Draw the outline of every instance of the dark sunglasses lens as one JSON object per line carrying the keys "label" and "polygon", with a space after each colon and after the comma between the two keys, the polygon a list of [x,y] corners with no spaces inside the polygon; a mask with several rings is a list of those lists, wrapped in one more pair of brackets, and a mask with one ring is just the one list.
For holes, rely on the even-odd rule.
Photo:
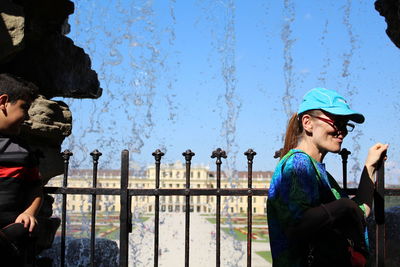
{"label": "dark sunglasses lens", "polygon": [[347,123],[346,121],[339,121],[335,122],[335,127],[336,125],[337,129],[342,130],[346,129],[347,132],[352,132],[354,129],[355,125],[351,123]]}
{"label": "dark sunglasses lens", "polygon": [[348,132],[352,132],[354,130],[355,126],[354,124],[348,123],[346,126],[346,128]]}

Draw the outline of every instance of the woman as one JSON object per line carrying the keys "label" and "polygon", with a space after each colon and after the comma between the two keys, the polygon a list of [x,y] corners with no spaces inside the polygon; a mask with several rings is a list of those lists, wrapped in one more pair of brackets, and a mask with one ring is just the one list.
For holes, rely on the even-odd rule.
{"label": "woman", "polygon": [[339,153],[344,137],[355,127],[349,121],[364,123],[364,116],[350,109],[344,98],[334,91],[321,88],[315,88],[308,92],[304,97],[297,114],[293,115],[289,122],[286,134],[284,147],[281,152],[281,159],[274,173],[269,192],[267,208],[270,242],[273,261],[273,266],[364,266],[368,250],[365,219],[369,214],[371,209],[374,187],[374,174],[378,162],[385,155],[388,145],[378,143],[370,148],[356,196],[350,200],[326,170],[322,160],[328,152]]}

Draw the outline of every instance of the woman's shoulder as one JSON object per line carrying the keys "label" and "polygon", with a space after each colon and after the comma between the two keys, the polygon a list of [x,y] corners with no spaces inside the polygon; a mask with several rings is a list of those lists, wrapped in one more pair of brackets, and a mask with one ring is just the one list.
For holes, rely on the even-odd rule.
{"label": "woman's shoulder", "polygon": [[305,162],[312,163],[312,158],[307,154],[303,151],[299,149],[292,149],[282,158],[281,163],[283,164],[293,162],[300,162],[298,163]]}
{"label": "woman's shoulder", "polygon": [[314,168],[313,163],[314,165],[312,158],[307,154],[303,151],[298,149],[292,149],[283,157],[280,163],[280,167],[283,172],[307,172],[313,169]]}

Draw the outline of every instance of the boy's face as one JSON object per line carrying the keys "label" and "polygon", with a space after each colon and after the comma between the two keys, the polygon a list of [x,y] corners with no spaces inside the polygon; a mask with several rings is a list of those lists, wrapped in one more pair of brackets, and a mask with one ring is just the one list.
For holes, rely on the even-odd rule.
{"label": "boy's face", "polygon": [[15,102],[6,102],[4,106],[5,106],[5,113],[6,115],[4,119],[3,129],[2,133],[8,134],[15,135],[20,133],[21,125],[24,121],[25,120],[29,118],[28,113],[29,108],[31,103],[25,100],[20,99]]}

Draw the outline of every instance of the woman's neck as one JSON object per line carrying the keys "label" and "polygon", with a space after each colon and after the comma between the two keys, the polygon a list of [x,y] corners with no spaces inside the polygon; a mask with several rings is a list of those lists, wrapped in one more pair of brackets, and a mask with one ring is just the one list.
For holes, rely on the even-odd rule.
{"label": "woman's neck", "polygon": [[327,152],[322,151],[314,144],[305,140],[301,140],[296,149],[299,149],[303,151],[316,160],[316,161],[321,162],[322,162]]}

